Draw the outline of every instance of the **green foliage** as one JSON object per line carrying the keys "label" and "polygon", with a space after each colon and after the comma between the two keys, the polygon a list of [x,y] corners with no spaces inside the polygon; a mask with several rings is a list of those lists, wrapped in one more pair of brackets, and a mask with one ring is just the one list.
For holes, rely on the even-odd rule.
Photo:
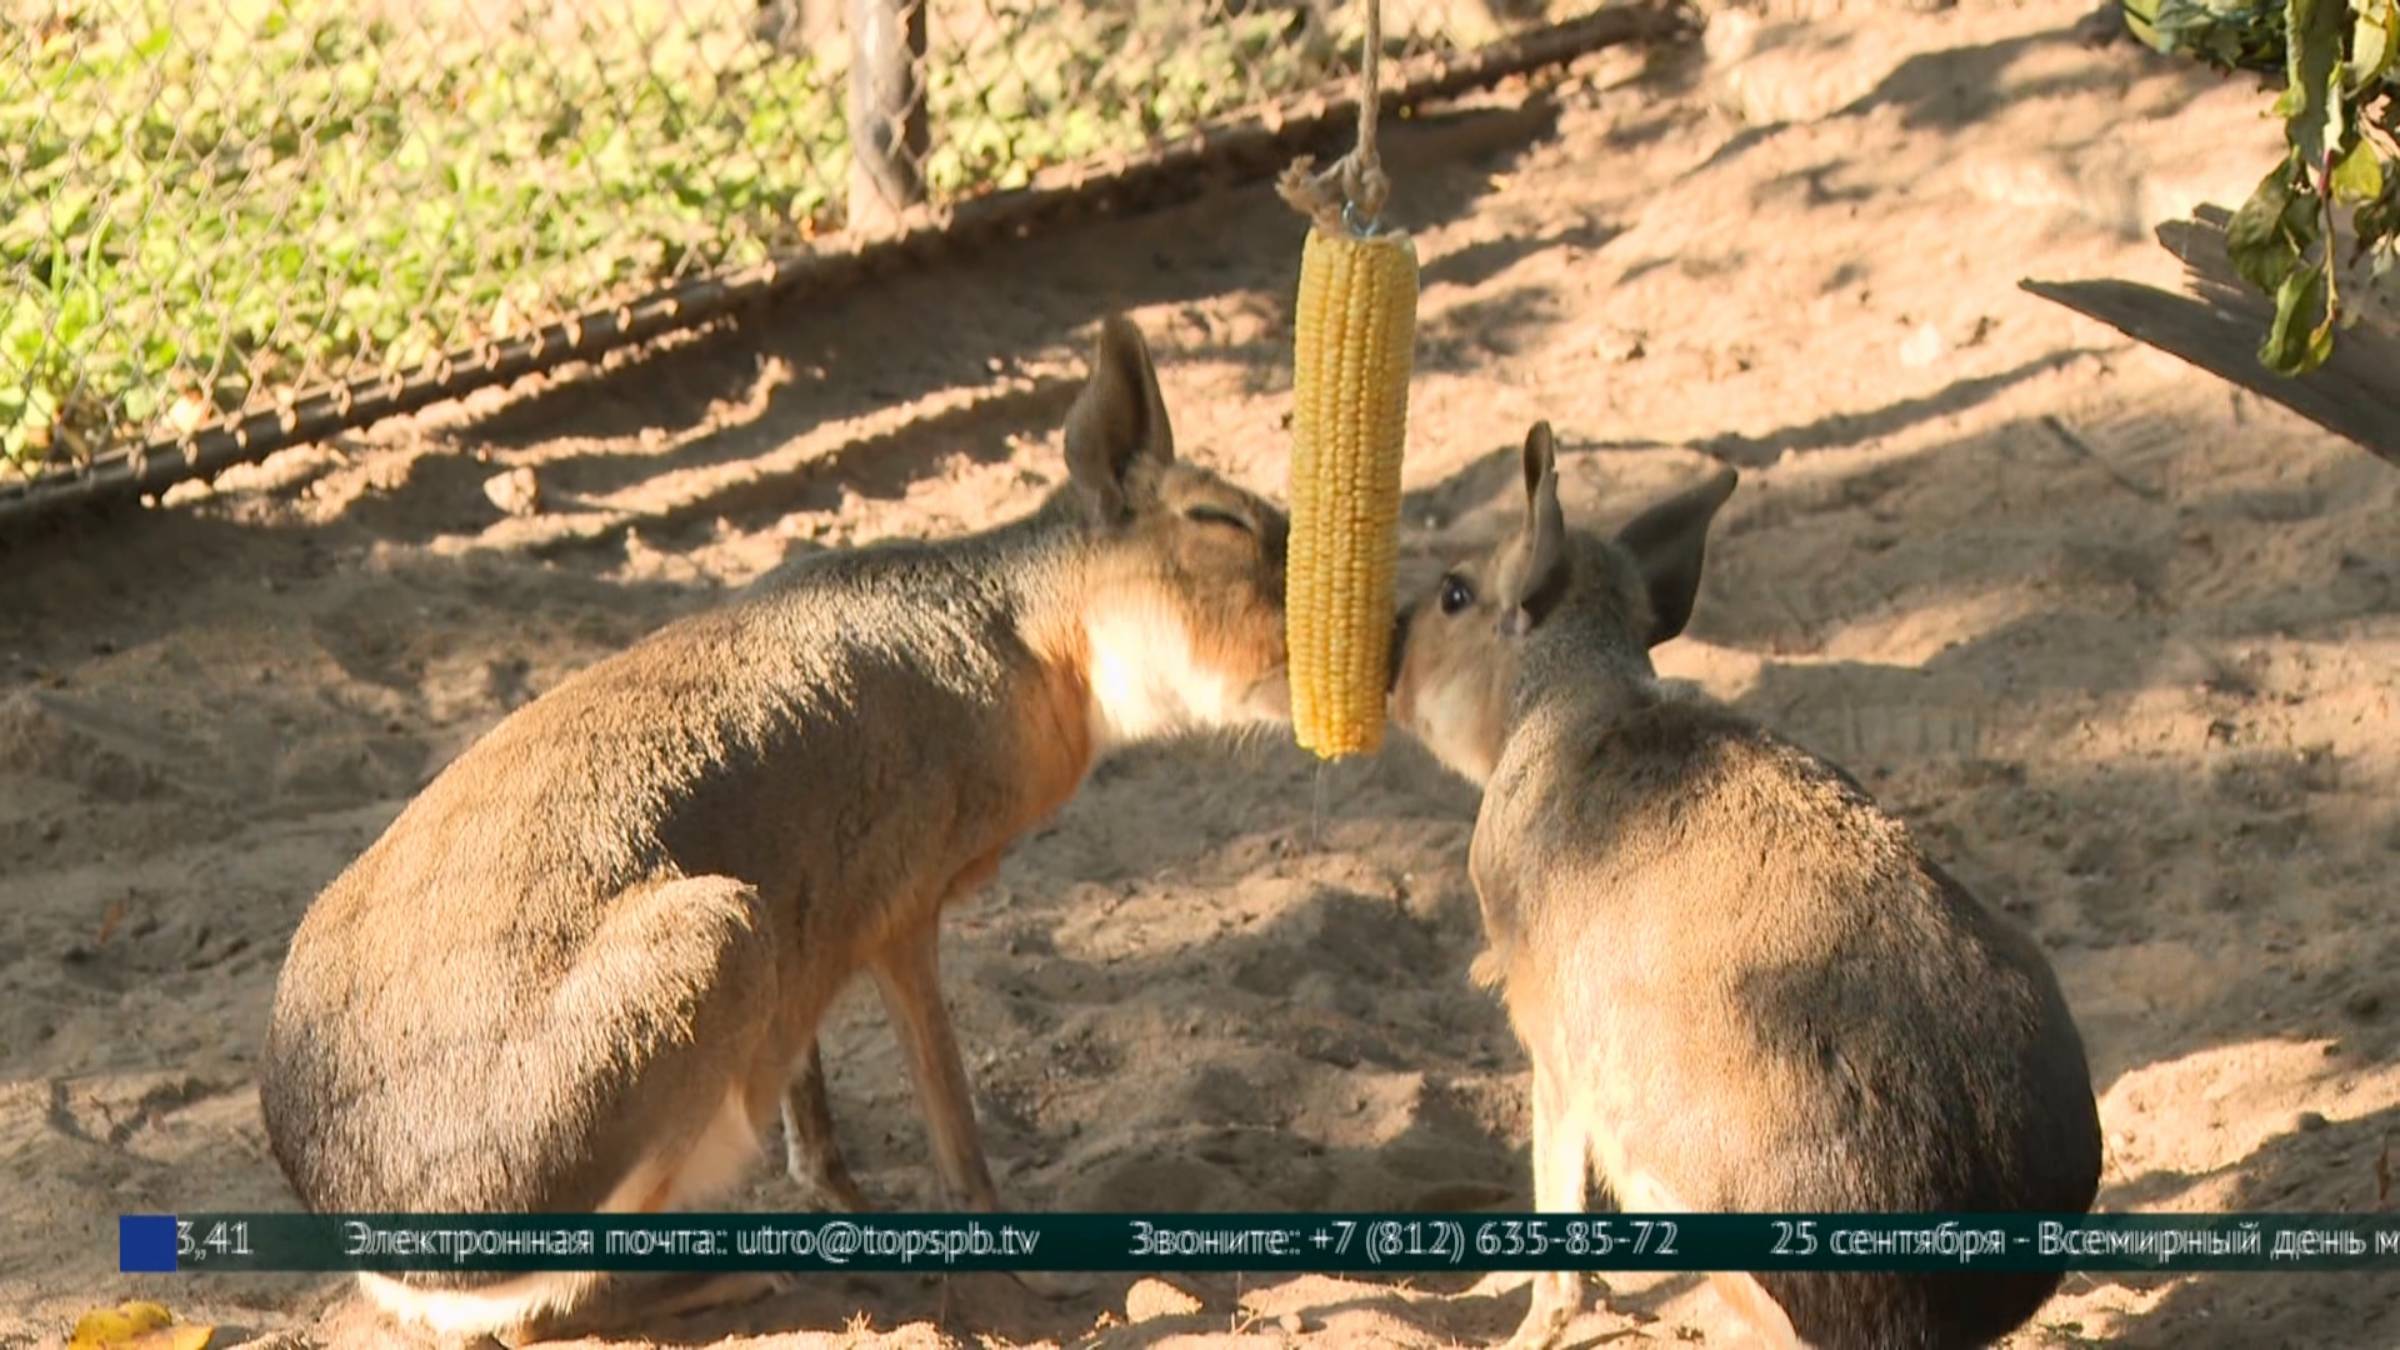
{"label": "green foliage", "polygon": [[[156,434],[332,380],[405,370],[436,355],[715,269],[752,263],[838,223],[849,154],[839,76],[734,31],[697,32],[681,0],[525,7],[551,22],[443,35],[406,6],[354,6],[339,0],[118,0],[99,6],[56,0],[48,19],[0,21],[0,472]],[[990,28],[929,59],[930,187],[942,199],[1021,184],[1045,164],[1138,147],[1251,98],[1308,86],[1329,73],[1282,37],[1280,12],[1198,26],[1171,0],[1092,6],[994,0]]]}
{"label": "green foliage", "polygon": [[2382,278],[2400,253],[2400,82],[2393,63],[2400,52],[2400,0],[2249,0],[2245,3],[2214,3],[2210,0],[2125,0],[2128,24],[2139,37],[2162,50],[2192,55],[2223,69],[2280,69],[2287,82],[2273,109],[2284,122],[2288,151],[2237,213],[2228,234],[2229,255],[2241,276],[2275,299],[2275,315],[2259,352],[2262,363],[2288,376],[2307,372],[2330,358],[2342,316],[2341,261],[2335,241],[2337,210],[2348,209],[2355,242],[2354,260],[2371,260],[2370,276]]}
{"label": "green foliage", "polygon": [[956,60],[932,60],[928,83],[935,138],[925,169],[928,190],[945,198],[1023,186],[1042,168],[1107,154],[1131,152],[1261,96],[1307,88],[1336,74],[1337,68],[1286,35],[1287,15],[1275,6],[1255,6],[1241,16],[1222,16],[1215,6],[1184,0],[1128,0],[1086,5],[1040,0],[986,3],[993,28]]}
{"label": "green foliage", "polygon": [[2284,62],[2285,13],[2281,0],[2231,0],[2222,4],[2209,0],[2122,0],[2129,27],[2140,40],[2163,52],[2196,56],[2221,69],[2279,70]]}

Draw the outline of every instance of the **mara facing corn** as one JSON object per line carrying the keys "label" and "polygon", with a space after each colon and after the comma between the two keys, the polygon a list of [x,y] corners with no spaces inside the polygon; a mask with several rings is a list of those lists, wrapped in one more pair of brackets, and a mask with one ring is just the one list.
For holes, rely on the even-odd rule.
{"label": "mara facing corn", "polygon": [[1404,233],[1367,236],[1312,227],[1305,244],[1297,307],[1294,437],[1289,494],[1293,527],[1286,589],[1294,724],[1300,744],[1327,759],[1377,750],[1382,740],[1388,660],[1395,609],[1394,566],[1417,291],[1417,263],[1412,240]]}

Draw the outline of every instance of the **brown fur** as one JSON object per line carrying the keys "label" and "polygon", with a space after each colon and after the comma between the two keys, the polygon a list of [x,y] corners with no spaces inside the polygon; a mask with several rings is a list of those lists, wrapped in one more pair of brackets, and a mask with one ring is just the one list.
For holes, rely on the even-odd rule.
{"label": "brown fur", "polygon": [[[815,1204],[864,1208],[835,1147],[815,1042],[818,1019],[853,974],[870,973],[898,1032],[949,1200],[985,1210],[997,1205],[935,969],[939,913],[989,878],[1012,843],[1071,798],[1097,755],[1139,737],[1289,718],[1281,639],[1285,521],[1270,505],[1178,460],[1147,352],[1131,324],[1111,319],[1066,433],[1071,482],[1033,516],[975,536],[817,556],[740,602],[672,625],[521,708],[460,757],[317,899],[296,934],[277,994],[261,1082],[273,1151],[305,1203],[318,1210],[558,1211],[685,1206],[723,1191],[781,1106],[792,1173]],[[606,1280],[440,1274],[367,1282],[386,1306],[454,1332],[519,1336],[608,1306]]]}
{"label": "brown fur", "polygon": [[[2083,1211],[2096,1195],[2101,1141],[2082,1043],[2047,962],[2030,938],[1977,903],[1844,773],[1717,705],[1671,697],[1657,684],[1646,650],[1682,630],[1697,591],[1708,523],[1735,486],[1731,470],[1645,513],[1612,541],[1565,530],[1547,425],[1526,441],[1527,525],[1492,557],[1463,564],[1406,612],[1393,696],[1396,720],[1485,790],[1469,857],[1490,944],[1474,973],[1499,990],[1533,1064],[1535,1205],[1544,1212],[1581,1210],[1591,1167],[1627,1209],[1714,1211]],[[2056,1274],[1784,1273],[1725,1277],[1717,1285],[1767,1340],[1830,1347],[1948,1347],[1986,1344],[2026,1321],[2057,1285]],[[1547,1346],[1579,1303],[1572,1275],[1542,1275],[1517,1343]]]}

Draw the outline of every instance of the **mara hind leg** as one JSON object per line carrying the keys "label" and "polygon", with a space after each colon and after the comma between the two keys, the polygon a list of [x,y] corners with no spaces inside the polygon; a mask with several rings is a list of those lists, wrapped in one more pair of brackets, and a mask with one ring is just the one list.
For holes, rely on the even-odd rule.
{"label": "mara hind leg", "polygon": [[512,1350],[544,1341],[579,1338],[641,1323],[650,1324],[681,1317],[736,1307],[784,1293],[796,1286],[796,1275],[784,1271],[731,1271],[645,1275],[611,1274],[593,1288],[589,1297],[571,1313],[521,1325],[494,1338]]}
{"label": "mara hind leg", "polygon": [[[797,1279],[789,1272],[738,1271],[655,1274],[609,1273],[597,1276],[577,1303],[525,1321],[496,1337],[506,1346],[606,1332],[636,1322],[649,1323],[751,1302],[789,1290]],[[627,1179],[649,1192],[639,1203],[606,1209],[656,1214],[709,1199],[722,1191],[727,1164],[737,1156],[754,1159],[759,1145],[754,1113],[739,1092],[728,1096],[717,1118],[695,1147],[687,1151],[681,1168]]]}
{"label": "mara hind leg", "polygon": [[1806,1343],[1798,1335],[1785,1311],[1752,1275],[1739,1272],[1714,1272],[1708,1278],[1720,1297],[1769,1350],[1805,1350]]}
{"label": "mara hind leg", "polygon": [[[660,1212],[707,1201],[735,1185],[759,1157],[761,1111],[773,1108],[753,1087],[753,1067],[769,1050],[778,985],[769,927],[754,890],[727,877],[670,880],[620,897],[548,1001],[546,1022],[511,1049],[510,1070],[522,1093],[493,1109],[529,1113],[574,1155],[526,1159],[550,1179],[537,1211]],[[390,1312],[450,1334],[487,1334],[509,1345],[607,1325],[629,1316],[685,1311],[772,1291],[775,1283],[745,1272],[740,1280],[555,1272],[468,1290],[429,1289],[368,1275],[369,1293]]]}
{"label": "mara hind leg", "polygon": [[[1806,1350],[1808,1343],[1799,1336],[1783,1309],[1753,1275],[1740,1272],[1712,1272],[1707,1281],[1765,1350]],[[1698,1208],[1651,1174],[1637,1172],[1627,1177],[1620,1201],[1629,1212],[1692,1213]]]}

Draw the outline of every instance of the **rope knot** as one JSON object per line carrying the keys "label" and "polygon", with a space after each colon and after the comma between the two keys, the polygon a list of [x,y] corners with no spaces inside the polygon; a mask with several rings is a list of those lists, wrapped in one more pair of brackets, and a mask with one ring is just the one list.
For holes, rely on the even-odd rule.
{"label": "rope knot", "polygon": [[1358,140],[1354,149],[1318,174],[1313,156],[1299,156],[1277,179],[1278,194],[1298,212],[1311,218],[1316,228],[1328,232],[1373,233],[1390,192],[1390,180],[1381,167],[1376,135],[1379,114],[1380,0],[1365,0],[1365,45],[1362,58]]}

